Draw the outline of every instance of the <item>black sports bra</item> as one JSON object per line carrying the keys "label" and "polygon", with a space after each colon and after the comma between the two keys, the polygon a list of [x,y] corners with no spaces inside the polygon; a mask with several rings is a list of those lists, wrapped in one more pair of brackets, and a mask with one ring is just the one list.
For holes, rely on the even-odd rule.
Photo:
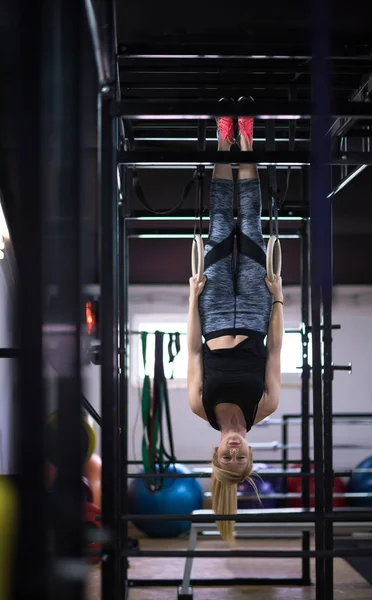
{"label": "black sports bra", "polygon": [[203,348],[203,361],[204,365],[202,401],[206,415],[211,426],[217,430],[221,429],[216,421],[215,408],[217,404],[226,403],[236,404],[242,409],[248,432],[251,428],[255,419],[259,402],[264,392],[265,370],[267,354],[267,350],[262,340],[249,337],[232,348],[211,350],[206,343]]}

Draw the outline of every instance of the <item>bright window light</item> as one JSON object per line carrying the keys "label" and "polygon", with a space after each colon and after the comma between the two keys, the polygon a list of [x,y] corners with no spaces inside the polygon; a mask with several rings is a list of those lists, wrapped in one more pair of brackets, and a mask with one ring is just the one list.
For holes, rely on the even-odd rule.
{"label": "bright window light", "polygon": [[[154,332],[159,331],[164,332],[163,345],[163,361],[165,374],[167,378],[171,378],[172,374],[174,379],[186,379],[187,375],[187,345],[186,340],[187,324],[186,320],[182,322],[177,321],[173,322],[140,322],[138,326],[138,331],[145,331],[149,333],[147,337],[146,362],[146,372],[152,378],[154,374],[155,356],[155,337]],[[170,339],[168,333],[176,333],[180,333],[180,351],[171,364],[169,361],[168,344]],[[141,380],[144,378],[144,372],[142,356],[142,350],[141,337],[138,333],[138,363],[139,365],[138,374]],[[175,347],[173,343],[173,352],[175,352]]]}
{"label": "bright window light", "polygon": [[[186,321],[160,322],[161,321],[153,322],[138,322],[138,331],[145,331],[149,333],[147,340],[146,363],[146,371],[152,379],[154,373],[155,351],[155,337],[154,332],[158,330],[164,332],[163,353],[163,361],[165,374],[168,379],[173,375],[173,379],[178,380],[185,380],[187,377],[187,346],[186,339],[187,325]],[[300,333],[285,333],[283,339],[283,345],[281,355],[281,372],[284,374],[300,374],[302,363],[302,346]],[[169,363],[168,345],[169,339],[169,333],[175,333],[180,332],[180,351],[172,363]],[[144,371],[142,357],[141,335],[136,334],[137,342],[137,352],[138,376],[141,382],[144,376]],[[308,353],[308,361],[311,366],[312,354],[311,336],[309,336]]]}
{"label": "bright window light", "polygon": [[[302,352],[301,333],[285,333],[283,337],[283,343],[281,355],[281,373],[301,373],[301,369],[297,368],[302,366]],[[309,365],[311,365],[312,353],[311,336],[309,336],[308,353],[307,351]]]}

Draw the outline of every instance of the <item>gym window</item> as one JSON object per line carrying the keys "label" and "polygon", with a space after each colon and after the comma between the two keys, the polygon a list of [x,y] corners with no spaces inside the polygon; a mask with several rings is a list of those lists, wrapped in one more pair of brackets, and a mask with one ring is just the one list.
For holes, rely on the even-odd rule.
{"label": "gym window", "polygon": [[[134,385],[138,385],[142,383],[145,374],[142,356],[142,349],[141,336],[138,332],[147,332],[146,364],[146,373],[153,377],[154,370],[155,348],[155,337],[154,332],[159,331],[164,332],[163,355],[164,372],[168,380],[177,380],[179,386],[181,381],[185,382],[187,377],[187,345],[186,340],[187,324],[186,320],[176,320],[173,315],[173,321],[166,321],[163,315],[163,319],[155,320],[153,315],[148,321],[140,318],[133,321],[134,331],[131,336],[131,345],[133,354],[136,358],[133,365],[131,360],[131,374],[130,379]],[[168,344],[169,340],[169,333],[176,333],[180,333],[180,352],[174,359],[173,363],[169,362]]]}
{"label": "gym window", "polygon": [[[186,320],[176,320],[172,314],[173,320],[167,321],[162,314],[157,320],[154,315],[149,315],[148,320],[143,315],[133,319],[133,328],[134,332],[131,336],[131,356],[136,357],[136,361],[131,361],[130,377],[132,384],[137,386],[142,384],[144,373],[142,353],[141,337],[138,332],[145,331],[149,333],[147,338],[146,367],[146,373],[153,377],[154,368],[155,338],[154,332],[158,330],[164,332],[164,342],[163,355],[165,376],[172,382],[175,387],[184,387],[187,376],[187,347],[186,340],[187,324]],[[281,357],[281,374],[300,374],[302,370],[298,368],[302,365],[302,346],[300,333],[284,333]],[[175,358],[173,363],[169,363],[168,347],[169,333],[180,332],[180,352]],[[309,336],[308,358],[310,366],[312,357],[311,336]]]}

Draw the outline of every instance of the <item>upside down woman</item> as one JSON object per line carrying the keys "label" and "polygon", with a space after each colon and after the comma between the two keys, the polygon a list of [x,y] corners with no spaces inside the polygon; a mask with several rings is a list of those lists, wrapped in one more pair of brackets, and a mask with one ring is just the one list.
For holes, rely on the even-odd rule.
{"label": "upside down woman", "polygon": [[[215,447],[212,460],[212,507],[216,514],[234,514],[237,510],[237,483],[247,480],[255,487],[250,477],[253,469],[252,450],[245,437],[253,426],[272,414],[278,408],[280,389],[280,357],[283,334],[283,298],[281,278],[275,276],[271,283],[266,276],[266,251],[261,228],[261,195],[257,167],[253,164],[243,164],[239,166],[238,183],[239,210],[236,225],[233,216],[233,180],[231,164],[217,164],[214,168],[210,191],[210,223],[209,236],[205,245],[205,267],[203,280],[198,284],[197,277],[190,278],[190,291],[188,325],[188,394],[190,407],[193,413],[205,420],[220,433],[220,444]],[[218,150],[229,151],[234,141],[235,122],[232,117],[217,118]],[[242,151],[251,151],[253,139],[253,118],[240,116],[237,121],[238,129],[238,142]],[[234,521],[216,521],[222,537],[232,545],[234,541]]]}

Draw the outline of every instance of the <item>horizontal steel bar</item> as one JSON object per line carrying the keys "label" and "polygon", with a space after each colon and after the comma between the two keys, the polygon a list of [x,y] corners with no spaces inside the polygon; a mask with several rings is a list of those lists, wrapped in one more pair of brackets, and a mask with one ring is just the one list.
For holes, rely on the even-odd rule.
{"label": "horizontal steel bar", "polygon": [[[372,413],[368,412],[364,413],[334,413],[333,416],[334,418],[345,419],[351,418],[352,419],[372,419]],[[284,414],[282,415],[283,419],[301,419],[301,414],[297,413],[290,413],[288,414]],[[309,414],[310,419],[314,418],[314,414]]]}
{"label": "horizontal steel bar", "polygon": [[[173,233],[166,230],[158,231],[154,232],[154,231],[147,230],[146,232],[133,230],[132,232],[128,234],[128,238],[153,239],[191,239],[195,236],[193,233]],[[281,234],[280,237],[281,240],[286,239],[297,239],[301,237],[301,233],[295,233],[291,234]],[[270,234],[263,234],[263,239],[270,239]],[[206,233],[203,237],[207,237]]]}
{"label": "horizontal steel bar", "polygon": [[[148,44],[118,42],[118,58],[125,60],[130,58],[149,59],[159,58],[167,60],[173,57],[178,60],[182,61],[189,57],[194,59],[195,64],[208,59],[212,62],[229,59],[235,61],[239,59],[256,63],[260,61],[285,62],[295,61],[298,67],[297,61],[312,61],[312,54],[303,50],[308,46],[302,43],[294,45],[292,39],[290,44],[285,44],[282,40],[278,41],[273,40],[268,46],[267,40],[261,44],[255,40],[253,44],[246,41],[239,42],[234,35],[234,40],[219,39],[214,42],[208,37],[208,42],[200,40],[198,41],[180,40],[178,35],[176,40],[151,40]],[[333,52],[327,58],[331,61],[364,61],[371,62],[371,45],[357,45],[354,49],[351,45],[345,49],[344,39],[343,42],[333,48]],[[303,66],[310,68],[306,62]],[[295,46],[297,51],[293,51]]]}
{"label": "horizontal steel bar", "polygon": [[[194,587],[221,587],[257,585],[270,585],[281,586],[296,585],[301,586],[306,585],[303,579],[299,578],[235,578],[216,579],[218,578],[209,579],[205,578],[201,579],[191,579],[190,585]],[[130,588],[141,587],[177,587],[182,585],[183,581],[180,579],[162,579],[153,578],[149,579],[128,579],[128,585]]]}
{"label": "horizontal steel bar", "polygon": [[[307,151],[278,151],[274,152],[264,151],[258,151],[248,152],[238,151],[234,152],[226,151],[208,150],[204,152],[177,149],[176,151],[165,151],[161,150],[157,151],[120,151],[117,155],[118,164],[135,165],[140,164],[150,166],[160,164],[166,164],[170,166],[176,166],[189,165],[193,167],[199,164],[205,165],[212,164],[245,164],[252,163],[266,165],[302,166],[311,164],[311,154]],[[330,164],[337,165],[351,165],[372,164],[372,152],[351,152],[347,153],[337,154],[332,157]]]}
{"label": "horizontal steel bar", "polygon": [[[145,170],[149,169],[154,170],[176,170],[195,169],[196,163],[188,163],[184,164],[176,163],[169,164],[163,163],[153,163],[150,165],[147,163],[138,163],[134,165],[126,165],[129,169],[133,168]],[[214,163],[207,163],[209,164],[200,163],[203,164],[206,170],[212,170],[214,167]],[[280,165],[276,165],[277,170],[282,170],[287,169],[288,165]],[[303,167],[300,165],[291,165],[292,170],[299,170]],[[263,164],[258,164],[257,167],[259,170],[263,170],[267,167]],[[232,170],[237,170],[240,164],[231,164]]]}
{"label": "horizontal steel bar", "polygon": [[[134,142],[189,142],[195,143],[197,140],[197,138],[192,136],[190,137],[171,137],[160,136],[156,137],[134,137]],[[277,143],[289,142],[289,138],[281,137],[280,139],[279,137],[275,139],[276,144]],[[310,138],[299,138],[295,137],[295,142],[300,142],[305,143],[310,142]],[[259,138],[255,137],[253,140],[253,143],[263,143],[266,141],[265,138]],[[205,138],[207,143],[216,143],[216,137]]]}
{"label": "horizontal steel bar", "polygon": [[[265,509],[261,511],[255,510],[242,514],[242,513],[226,515],[208,514],[180,514],[175,515],[163,514],[134,515],[136,514],[121,515],[121,519],[125,521],[185,521],[195,523],[211,523],[221,520],[232,520],[238,523],[247,523],[251,522],[256,523],[304,523],[315,522],[318,516],[315,512],[292,512],[280,513],[276,511],[269,513]],[[364,510],[354,511],[346,511],[334,512],[323,515],[319,515],[320,518],[339,522],[343,521],[350,522],[371,521],[372,528],[372,514],[369,510],[363,511]]]}
{"label": "horizontal steel bar", "polygon": [[333,550],[323,551],[283,550],[279,551],[271,550],[236,550],[210,551],[197,550],[193,551],[187,550],[134,550],[130,549],[122,551],[122,556],[129,557],[168,558],[184,558],[188,557],[197,558],[271,558],[276,558],[280,559],[285,558],[336,558],[359,557],[372,557],[372,549],[362,549],[338,548]]}
{"label": "horizontal steel bar", "polygon": [[[197,472],[185,474],[185,473],[147,473],[128,473],[128,479],[166,479],[170,478],[183,479],[205,477],[210,477],[211,473],[211,467],[209,472]],[[301,473],[299,469],[290,470],[285,471],[279,471],[271,470],[266,473],[262,471],[259,472],[260,475],[269,475],[273,477],[299,477],[308,478],[313,476],[313,473]]]}
{"label": "horizontal steel bar", "polygon": [[[222,105],[217,101],[205,100],[186,101],[173,99],[169,101],[152,100],[142,101],[128,99],[112,103],[112,116],[131,118],[150,118],[161,117],[165,119],[174,118],[189,118],[210,119],[220,116],[250,116],[262,119],[272,118],[279,119],[289,119],[310,118],[313,112],[312,102],[258,102],[241,105],[235,102],[228,102]],[[366,118],[372,118],[372,112],[371,105],[361,102],[340,102],[333,105],[332,116],[337,117]]]}
{"label": "horizontal steel bar", "polygon": [[20,350],[19,349],[11,348],[0,348],[0,358],[19,358],[20,354]]}
{"label": "horizontal steel bar", "polygon": [[[187,210],[177,211],[177,215],[152,215],[143,210],[132,211],[128,217],[126,217],[126,221],[195,221],[195,210]],[[307,216],[293,216],[293,212],[294,211],[290,211],[292,214],[282,214],[286,211],[282,209],[278,218],[279,221],[300,221],[307,220]],[[262,211],[261,221],[269,221],[269,217],[266,211]],[[202,220],[208,222],[210,219],[210,215],[202,215]],[[238,217],[238,212],[234,211],[234,217]]]}

